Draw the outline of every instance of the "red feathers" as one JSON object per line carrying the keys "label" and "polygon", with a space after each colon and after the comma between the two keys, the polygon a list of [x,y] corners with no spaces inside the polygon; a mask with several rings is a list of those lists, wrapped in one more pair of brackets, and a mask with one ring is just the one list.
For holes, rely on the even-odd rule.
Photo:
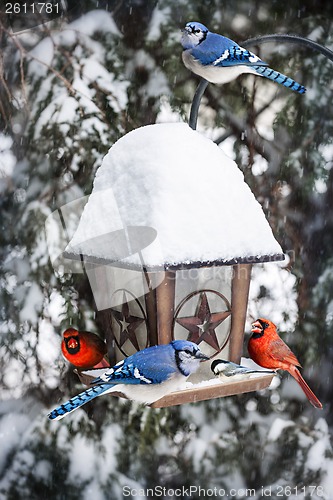
{"label": "red feathers", "polygon": [[100,363],[100,367],[108,367],[109,365],[103,358],[107,352],[107,348],[105,342],[100,337],[93,333],[89,332],[81,332],[73,328],[68,328],[63,334],[63,339],[61,345],[61,349],[64,356],[71,364],[80,369],[86,369],[94,367]]}
{"label": "red feathers", "polygon": [[271,321],[261,318],[252,324],[252,336],[249,340],[248,345],[248,351],[251,358],[259,365],[265,368],[274,369],[282,369],[288,371],[297,381],[312,405],[317,408],[323,408],[321,403],[304,380],[297,367],[301,366],[299,362],[294,354],[279,336],[277,332],[276,327]]}

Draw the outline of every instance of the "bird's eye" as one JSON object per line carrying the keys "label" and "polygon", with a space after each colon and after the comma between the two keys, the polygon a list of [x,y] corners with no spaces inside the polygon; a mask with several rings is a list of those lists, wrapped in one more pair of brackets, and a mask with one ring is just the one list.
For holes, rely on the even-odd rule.
{"label": "bird's eye", "polygon": [[190,349],[185,349],[184,352],[189,355],[192,355],[192,351],[188,350]]}

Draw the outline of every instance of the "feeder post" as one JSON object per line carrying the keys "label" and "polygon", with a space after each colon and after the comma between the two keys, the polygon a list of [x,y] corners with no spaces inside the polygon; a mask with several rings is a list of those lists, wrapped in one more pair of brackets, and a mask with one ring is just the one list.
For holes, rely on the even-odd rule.
{"label": "feeder post", "polygon": [[172,330],[174,313],[175,303],[175,295],[176,273],[173,271],[165,271],[164,277],[161,283],[157,286],[156,291],[157,317],[157,326],[158,344],[166,344],[172,341]]}
{"label": "feeder post", "polygon": [[148,290],[144,297],[145,301],[145,305],[147,318],[147,326],[149,341],[149,346],[158,345],[157,324],[157,316],[156,295],[154,283],[157,278],[156,274],[145,270],[143,270],[144,284],[147,286]]}
{"label": "feeder post", "polygon": [[244,333],[248,299],[251,274],[251,270],[252,266],[249,264],[238,264],[233,266],[232,290],[231,303],[232,310],[231,321],[229,360],[239,364],[242,355],[244,338]]}

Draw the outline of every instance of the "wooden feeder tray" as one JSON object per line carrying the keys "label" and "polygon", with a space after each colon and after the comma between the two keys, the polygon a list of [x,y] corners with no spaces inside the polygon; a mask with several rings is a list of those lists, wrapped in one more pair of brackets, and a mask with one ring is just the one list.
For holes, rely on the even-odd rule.
{"label": "wooden feeder tray", "polygon": [[273,378],[274,374],[268,374],[266,375],[256,375],[246,380],[234,381],[221,381],[216,377],[207,381],[207,385],[202,383],[186,389],[172,393],[164,397],[149,406],[155,408],[159,408],[178,405],[223,397],[265,389],[269,386]]}
{"label": "wooden feeder tray", "polygon": [[[246,393],[265,389],[269,386],[275,374],[262,372],[264,375],[256,374],[244,380],[231,381],[215,377],[211,379],[204,380],[198,384],[194,384],[190,387],[182,390],[171,393],[158,400],[150,405],[153,408],[159,408],[179,405],[189,403]],[[81,382],[85,385],[90,386],[94,377],[74,369]],[[114,392],[109,395],[126,398],[121,392]]]}

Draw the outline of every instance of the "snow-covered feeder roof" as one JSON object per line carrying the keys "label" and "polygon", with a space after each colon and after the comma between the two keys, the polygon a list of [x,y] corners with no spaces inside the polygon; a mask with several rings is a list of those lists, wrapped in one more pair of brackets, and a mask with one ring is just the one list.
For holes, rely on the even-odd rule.
{"label": "snow-covered feeder roof", "polygon": [[252,263],[284,259],[282,249],[274,237],[260,205],[256,200],[237,165],[212,141],[183,123],[149,125],[132,131],[117,141],[109,150],[96,174],[92,193],[84,209],[77,229],[65,252],[66,257],[79,258],[83,255],[88,261],[99,263],[113,262],[118,265],[133,268],[142,267],[142,261],[148,269],[176,269],[215,265],[229,265],[237,263]]}

